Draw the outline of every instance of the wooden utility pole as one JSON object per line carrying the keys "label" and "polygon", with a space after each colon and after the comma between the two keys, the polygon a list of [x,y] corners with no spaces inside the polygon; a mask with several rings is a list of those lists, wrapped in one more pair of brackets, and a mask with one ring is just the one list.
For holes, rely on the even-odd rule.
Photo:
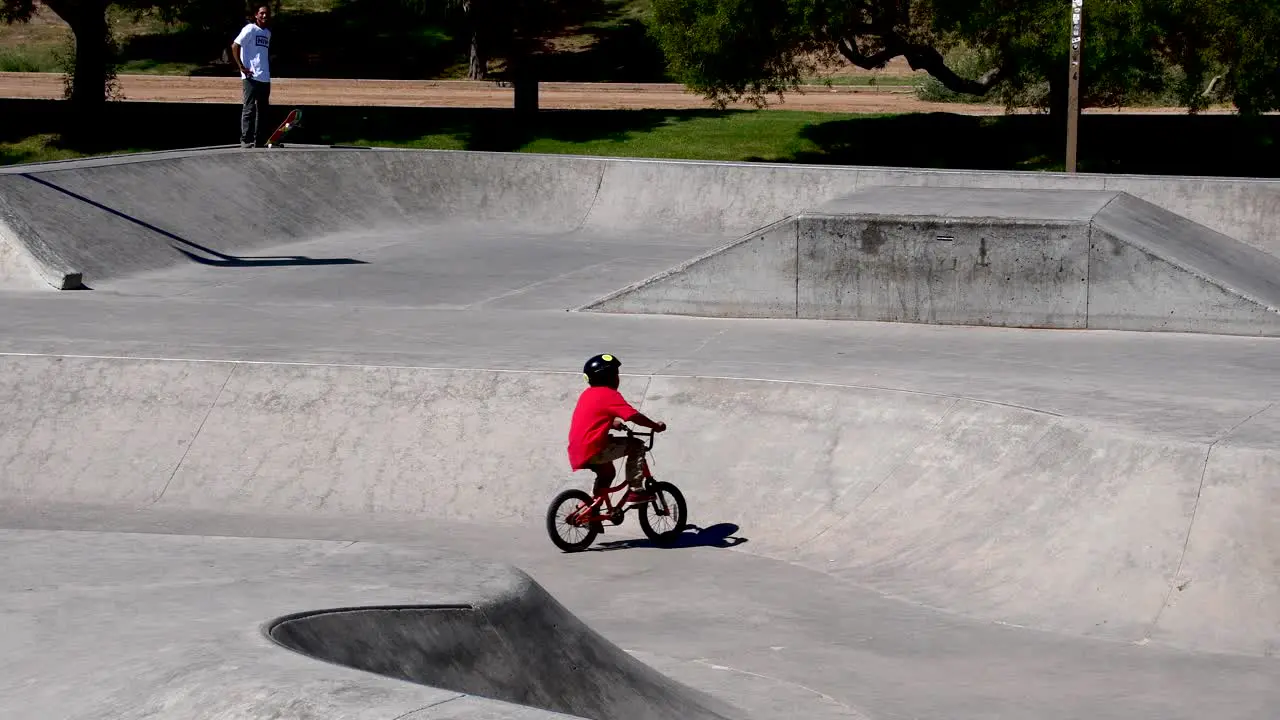
{"label": "wooden utility pole", "polygon": [[1071,0],[1071,42],[1067,115],[1066,172],[1076,173],[1077,149],[1080,109],[1079,94],[1079,85],[1081,69],[1082,41],[1082,20],[1083,0]]}

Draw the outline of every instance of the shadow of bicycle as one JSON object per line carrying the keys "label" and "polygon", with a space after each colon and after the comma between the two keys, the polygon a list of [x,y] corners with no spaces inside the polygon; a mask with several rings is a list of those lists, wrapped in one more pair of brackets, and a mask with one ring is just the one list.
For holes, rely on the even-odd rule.
{"label": "shadow of bicycle", "polygon": [[599,542],[589,550],[594,551],[607,551],[637,548],[652,548],[671,549],[701,547],[729,548],[749,541],[747,538],[735,535],[740,529],[738,525],[730,523],[721,523],[703,528],[691,523],[682,534],[672,542],[660,544],[646,538],[640,538],[607,542]]}

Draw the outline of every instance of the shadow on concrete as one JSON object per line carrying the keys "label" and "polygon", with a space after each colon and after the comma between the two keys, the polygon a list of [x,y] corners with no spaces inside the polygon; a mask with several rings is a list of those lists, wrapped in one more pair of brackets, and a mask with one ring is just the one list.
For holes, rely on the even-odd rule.
{"label": "shadow on concrete", "polygon": [[303,256],[250,256],[242,257],[225,254],[181,237],[171,232],[98,202],[29,173],[21,173],[22,177],[37,183],[152,231],[174,241],[173,248],[193,262],[205,265],[221,267],[258,267],[322,265],[368,264],[363,261],[350,258],[310,258]]}
{"label": "shadow on concrete", "polygon": [[590,551],[609,551],[636,548],[658,548],[669,549],[699,547],[729,548],[748,542],[747,538],[735,535],[740,529],[738,525],[731,523],[720,523],[703,528],[691,523],[675,542],[660,544],[646,538],[597,543]]}

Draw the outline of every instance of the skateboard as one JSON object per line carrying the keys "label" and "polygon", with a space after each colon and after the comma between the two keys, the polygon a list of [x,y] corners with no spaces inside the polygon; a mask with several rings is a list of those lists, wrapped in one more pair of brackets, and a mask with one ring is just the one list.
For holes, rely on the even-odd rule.
{"label": "skateboard", "polygon": [[298,126],[301,120],[301,111],[295,108],[289,112],[282,124],[276,129],[266,141],[265,146],[269,148],[274,147],[280,144],[280,139],[292,129]]}

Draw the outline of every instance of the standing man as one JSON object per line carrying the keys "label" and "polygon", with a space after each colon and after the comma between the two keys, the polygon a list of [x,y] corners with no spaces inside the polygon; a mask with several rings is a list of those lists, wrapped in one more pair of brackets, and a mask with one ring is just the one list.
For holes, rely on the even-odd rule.
{"label": "standing man", "polygon": [[242,79],[241,148],[261,147],[270,129],[266,125],[270,104],[270,84],[269,51],[272,31],[267,27],[270,17],[270,10],[266,5],[258,7],[253,22],[245,25],[232,43],[232,55],[238,65]]}

